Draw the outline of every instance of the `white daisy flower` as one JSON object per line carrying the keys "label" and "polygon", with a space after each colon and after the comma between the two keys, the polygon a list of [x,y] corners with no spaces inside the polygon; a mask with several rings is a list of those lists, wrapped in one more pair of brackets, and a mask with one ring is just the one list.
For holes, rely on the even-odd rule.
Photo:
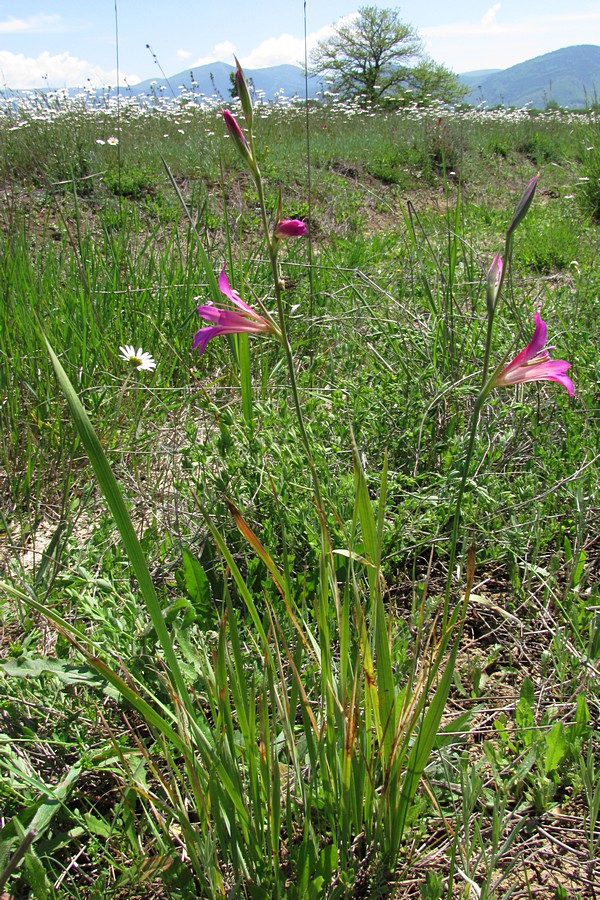
{"label": "white daisy flower", "polygon": [[109,145],[113,146],[118,145],[119,141],[118,137],[113,136],[109,136],[111,137],[108,137],[106,143]]}
{"label": "white daisy flower", "polygon": [[133,345],[119,346],[120,354],[120,358],[140,370],[151,370],[156,367],[156,363],[150,353],[143,351],[141,347],[136,351]]}

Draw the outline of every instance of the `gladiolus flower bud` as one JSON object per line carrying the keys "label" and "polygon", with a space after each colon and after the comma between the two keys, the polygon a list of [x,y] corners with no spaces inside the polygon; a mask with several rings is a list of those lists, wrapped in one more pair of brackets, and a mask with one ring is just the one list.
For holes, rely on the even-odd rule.
{"label": "gladiolus flower bud", "polygon": [[243,132],[234,116],[229,110],[225,109],[223,112],[223,117],[228,131],[233,140],[237,150],[245,161],[252,165],[252,156],[248,142]]}
{"label": "gladiolus flower bud", "polygon": [[503,272],[503,261],[500,254],[496,254],[493,259],[487,274],[486,296],[488,311],[493,312],[497,300]]}
{"label": "gladiolus flower bud", "polygon": [[510,239],[511,235],[524,218],[533,200],[538,180],[540,175],[535,175],[530,181],[522,195],[517,205],[512,219],[507,230],[507,239]]}
{"label": "gladiolus flower bud", "polygon": [[306,232],[306,225],[303,221],[296,219],[284,219],[277,223],[274,230],[274,237],[277,239],[282,239],[288,237],[296,237],[303,236]]}
{"label": "gladiolus flower bud", "polygon": [[238,97],[240,101],[248,129],[252,129],[253,114],[253,110],[249,87],[242,68],[237,58],[235,58],[236,66],[235,77],[235,81]]}

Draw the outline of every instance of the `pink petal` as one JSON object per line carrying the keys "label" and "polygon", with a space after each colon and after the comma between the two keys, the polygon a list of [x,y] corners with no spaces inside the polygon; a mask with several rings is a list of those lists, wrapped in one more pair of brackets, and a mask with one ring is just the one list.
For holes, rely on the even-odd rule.
{"label": "pink petal", "polygon": [[245,330],[248,326],[253,324],[253,321],[248,319],[244,314],[233,310],[224,309],[210,305],[205,305],[197,307],[197,312],[207,321],[226,326],[234,327],[240,330]]}
{"label": "pink petal", "polygon": [[494,255],[487,274],[487,281],[496,285],[499,283],[502,276],[503,268],[503,260],[501,255],[498,253]]}
{"label": "pink petal", "polygon": [[214,337],[222,333],[222,329],[218,326],[210,326],[202,328],[195,333],[192,346],[193,349],[198,349],[201,354],[204,352],[209,341]]}
{"label": "pink petal", "polygon": [[243,146],[248,147],[248,143],[237,121],[229,109],[223,109],[223,117],[227,128],[230,134],[235,141]]}
{"label": "pink petal", "polygon": [[536,326],[531,342],[522,350],[516,356],[503,370],[502,375],[507,374],[519,367],[527,363],[540,353],[545,346],[547,333],[547,326],[544,320],[542,320],[540,314],[536,312],[535,317]]}
{"label": "pink petal", "polygon": [[302,220],[296,219],[286,219],[278,222],[275,228],[275,237],[279,238],[303,236],[306,232],[306,225]]}
{"label": "pink petal", "polygon": [[552,379],[565,387],[571,396],[575,395],[575,390],[574,385],[572,381],[568,376],[563,374],[564,375],[555,375]]}
{"label": "pink petal", "polygon": [[545,348],[547,333],[547,325],[537,312],[535,317],[536,325],[531,342],[494,378],[493,386],[505,386],[542,380],[551,380],[563,385],[568,391],[571,396],[575,393],[573,383],[565,373],[571,367],[570,363],[564,360],[553,360]]}
{"label": "pink petal", "polygon": [[554,360],[548,359],[536,364],[522,367],[521,371],[510,374],[506,383],[511,384],[524,383],[532,381],[547,380],[555,381],[563,385],[568,390],[570,395],[574,395],[574,387],[572,381],[565,373],[572,365],[564,360]]}
{"label": "pink petal", "polygon": [[258,315],[249,305],[244,302],[236,291],[231,288],[230,284],[225,268],[221,272],[219,278],[219,290],[236,305],[254,318],[258,318]]}
{"label": "pink petal", "polygon": [[225,323],[202,328],[197,331],[194,337],[192,348],[197,349],[202,353],[211,339],[219,335],[245,333],[263,333],[268,330],[266,324],[263,326],[258,323],[254,323],[248,320],[244,319],[242,323],[229,321]]}

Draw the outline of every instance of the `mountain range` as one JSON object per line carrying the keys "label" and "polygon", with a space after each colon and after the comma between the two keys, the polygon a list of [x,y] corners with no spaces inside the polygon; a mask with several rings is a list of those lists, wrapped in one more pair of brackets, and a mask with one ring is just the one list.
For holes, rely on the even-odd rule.
{"label": "mountain range", "polygon": [[[545,108],[549,103],[568,108],[586,108],[600,100],[600,45],[577,45],[564,48],[536,57],[503,70],[481,70],[459,74],[459,80],[471,89],[465,101],[474,105]],[[179,94],[183,89],[210,97],[215,95],[226,101],[230,96],[232,66],[222,62],[215,62],[165,78],[147,80],[128,88],[133,95],[155,93],[170,96]],[[280,66],[244,71],[256,91],[268,102],[282,95],[289,98],[305,97],[307,88],[309,98],[319,97],[328,86],[323,78],[310,75],[306,81],[302,67],[291,65]]]}
{"label": "mountain range", "polygon": [[[131,86],[129,90],[133,95],[148,94],[155,92],[170,95],[178,95],[182,89],[209,97],[216,96],[224,100],[231,99],[230,90],[232,86],[230,75],[235,71],[235,67],[223,62],[216,62],[183,71],[167,78],[149,79]],[[244,70],[247,79],[254,87],[254,92],[261,95],[265,100],[271,101],[282,95],[289,98],[306,96],[306,91],[304,70],[299,66],[286,64],[277,66],[253,70],[249,69]],[[327,87],[320,77],[308,76],[308,95],[312,100]]]}
{"label": "mountain range", "polygon": [[560,49],[537,57],[503,70],[493,70],[464,73],[459,76],[461,81],[472,89],[466,101],[478,105],[482,103],[490,107],[501,105],[519,107],[545,108],[549,102],[567,108],[585,108],[600,101],[600,45],[577,45]]}

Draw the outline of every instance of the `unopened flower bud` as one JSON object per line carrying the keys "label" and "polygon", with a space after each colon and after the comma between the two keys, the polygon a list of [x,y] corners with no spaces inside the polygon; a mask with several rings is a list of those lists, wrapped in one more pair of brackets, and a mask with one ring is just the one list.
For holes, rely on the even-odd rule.
{"label": "unopened flower bud", "polygon": [[507,230],[507,239],[509,239],[516,228],[524,218],[532,202],[535,192],[538,180],[540,175],[535,175],[530,181],[522,195],[517,205],[512,219]]}
{"label": "unopened flower bud", "polygon": [[229,110],[225,109],[223,112],[223,117],[228,131],[238,151],[244,160],[252,165],[252,156],[248,142],[243,132],[234,116]]}
{"label": "unopened flower bud", "polygon": [[502,279],[503,269],[503,261],[500,254],[496,254],[493,259],[487,274],[486,296],[488,311],[493,312],[495,307]]}
{"label": "unopened flower bud", "polygon": [[298,219],[284,219],[277,223],[274,230],[274,237],[277,239],[282,239],[288,237],[297,237],[305,235],[306,231],[306,224],[302,221]]}
{"label": "unopened flower bud", "polygon": [[236,62],[235,81],[237,94],[240,101],[248,129],[252,129],[253,111],[252,102],[248,84],[242,68],[236,57],[235,62]]}

